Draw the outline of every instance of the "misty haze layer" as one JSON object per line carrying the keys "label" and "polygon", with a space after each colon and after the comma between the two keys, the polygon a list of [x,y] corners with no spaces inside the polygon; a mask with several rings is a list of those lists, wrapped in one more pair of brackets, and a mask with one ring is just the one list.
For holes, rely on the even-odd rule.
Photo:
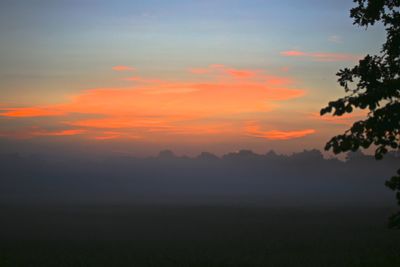
{"label": "misty haze layer", "polygon": [[400,158],[390,153],[383,161],[375,161],[372,157],[359,154],[349,154],[346,162],[335,159],[324,159],[321,153],[317,150],[306,151],[288,156],[280,155],[270,152],[264,155],[259,155],[246,150],[227,154],[220,158],[210,153],[202,153],[197,158],[178,157],[169,151],[162,151],[157,157],[145,158],[123,157],[112,157],[101,160],[67,160],[45,159],[33,156],[27,157],[16,154],[0,155],[0,204],[48,204],[52,205],[63,204],[174,204],[231,204],[281,206],[313,205],[317,206],[332,205],[394,205],[394,193],[384,186],[384,181],[394,174]]}

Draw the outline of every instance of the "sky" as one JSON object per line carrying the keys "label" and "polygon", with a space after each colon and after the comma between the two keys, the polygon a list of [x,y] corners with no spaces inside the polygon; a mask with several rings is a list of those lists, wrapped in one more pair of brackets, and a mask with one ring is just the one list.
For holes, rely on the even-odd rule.
{"label": "sky", "polygon": [[172,1],[157,0],[137,1],[92,1],[88,0],[30,1],[2,0],[0,4],[0,150],[10,152],[87,151],[150,155],[167,148],[181,154],[194,155],[204,151],[220,154],[241,149],[251,149],[256,152],[275,151],[288,154],[305,149],[317,148],[322,150],[329,138],[344,131],[354,121],[362,118],[364,114],[359,112],[340,118],[328,116],[320,117],[319,110],[332,100],[344,95],[335,75],[340,68],[350,67],[367,54],[378,53],[385,36],[381,24],[368,29],[353,26],[348,12],[354,5],[351,0],[299,1],[224,0]]}

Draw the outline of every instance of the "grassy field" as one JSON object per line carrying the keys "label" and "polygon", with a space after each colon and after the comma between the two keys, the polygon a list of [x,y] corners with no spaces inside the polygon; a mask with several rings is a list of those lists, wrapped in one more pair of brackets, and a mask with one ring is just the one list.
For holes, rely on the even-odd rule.
{"label": "grassy field", "polygon": [[1,208],[0,235],[0,266],[158,266],[305,266],[309,267],[338,266],[400,266],[400,231],[386,229],[386,218],[393,211],[388,208],[281,208],[259,207],[197,206],[186,207],[162,206],[134,206],[36,207],[3,207]]}

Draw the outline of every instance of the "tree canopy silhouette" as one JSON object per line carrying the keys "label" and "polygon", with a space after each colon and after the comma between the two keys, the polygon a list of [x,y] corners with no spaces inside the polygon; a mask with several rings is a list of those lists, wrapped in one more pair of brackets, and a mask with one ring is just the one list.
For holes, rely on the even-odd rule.
{"label": "tree canopy silhouette", "polygon": [[[334,116],[341,116],[346,113],[351,113],[355,109],[368,109],[366,119],[355,122],[350,129],[341,134],[334,137],[326,144],[325,149],[332,150],[336,154],[348,151],[355,151],[361,148],[367,149],[372,145],[375,149],[375,158],[379,160],[390,150],[400,150],[400,0],[352,0],[358,5],[350,10],[350,17],[354,19],[354,24],[365,27],[371,26],[377,23],[382,23],[386,31],[386,40],[379,55],[368,55],[361,59],[358,64],[352,68],[341,69],[337,74],[339,84],[344,88],[346,95],[342,98],[329,102],[327,106],[320,111],[321,115],[332,112]],[[385,183],[390,188],[395,191],[398,203],[400,206],[400,168],[395,176]],[[391,217],[389,225],[400,229],[400,212]]]}

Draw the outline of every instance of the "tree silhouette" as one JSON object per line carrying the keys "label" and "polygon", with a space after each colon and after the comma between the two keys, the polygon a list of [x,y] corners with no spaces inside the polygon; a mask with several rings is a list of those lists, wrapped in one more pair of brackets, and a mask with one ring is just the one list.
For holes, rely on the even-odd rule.
{"label": "tree silhouette", "polygon": [[[352,0],[358,5],[350,10],[350,17],[354,19],[354,24],[365,27],[371,26],[377,23],[382,23],[386,31],[386,40],[379,55],[366,55],[355,67],[342,69],[337,74],[339,83],[345,90],[345,96],[329,103],[325,108],[321,109],[321,115],[332,112],[334,116],[341,116],[346,113],[351,113],[355,109],[369,109],[365,119],[355,122],[350,129],[341,134],[334,137],[326,144],[325,149],[332,150],[336,154],[348,151],[355,151],[361,148],[367,149],[372,145],[375,149],[375,157],[378,161],[390,150],[400,150],[400,0]],[[396,192],[397,201],[400,206],[400,168],[396,175],[386,182],[387,186]],[[400,229],[400,212],[391,216],[389,226]]]}

